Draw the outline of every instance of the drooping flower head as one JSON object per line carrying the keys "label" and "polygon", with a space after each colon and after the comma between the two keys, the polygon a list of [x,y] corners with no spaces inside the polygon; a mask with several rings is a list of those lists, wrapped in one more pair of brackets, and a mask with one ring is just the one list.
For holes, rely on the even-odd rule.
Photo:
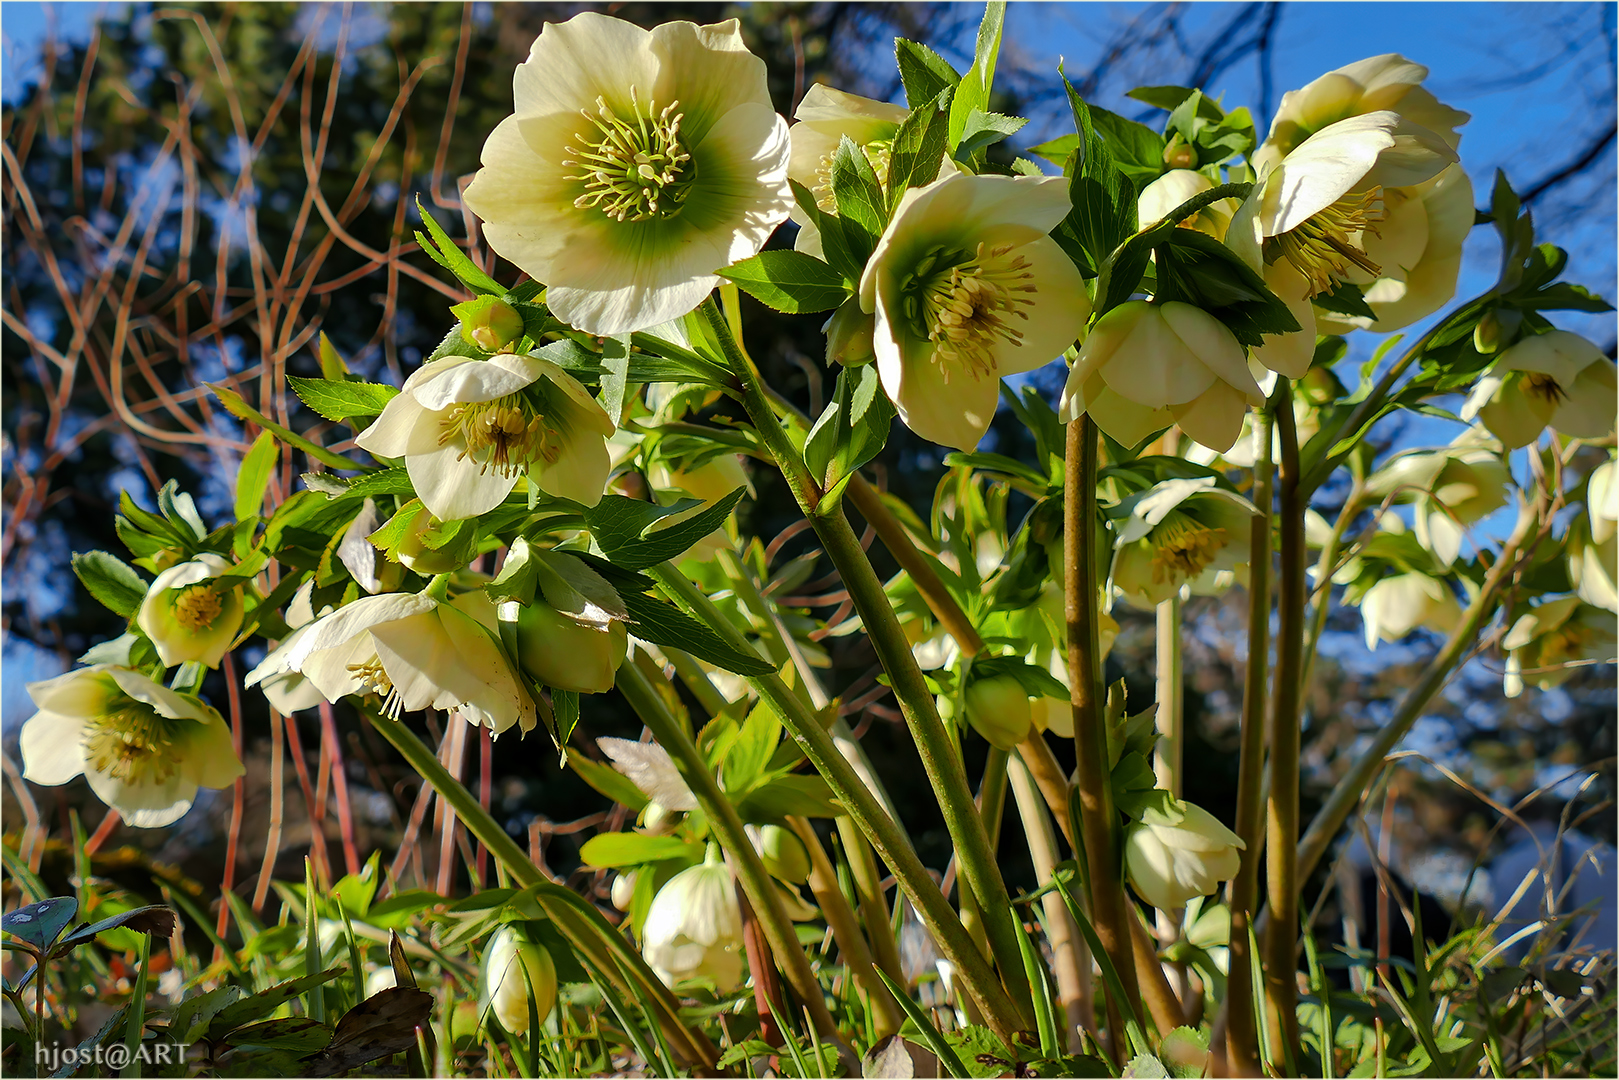
{"label": "drooping flower head", "polygon": [[1250,523],[1257,512],[1249,501],[1216,486],[1212,478],[1178,479],[1165,480],[1141,499],[1119,529],[1112,569],[1112,583],[1134,607],[1149,608],[1177,595],[1184,585],[1197,594],[1214,594],[1234,581],[1234,572],[1246,567],[1251,545]]}
{"label": "drooping flower head", "polygon": [[1565,436],[1598,440],[1615,429],[1616,367],[1591,341],[1571,332],[1554,330],[1524,338],[1501,353],[1490,373],[1479,381],[1461,411],[1462,420],[1479,420],[1510,450],[1533,443],[1547,425]]}
{"label": "drooping flower head", "polygon": [[214,581],[229,571],[231,563],[220,555],[203,552],[191,560],[166,569],[152,583],[136,615],[137,625],[150,639],[166,667],[192,661],[217,669],[241,625],[244,613],[240,585],[232,588],[218,586]]}
{"label": "drooping flower head", "polygon": [[1579,597],[1562,597],[1542,603],[1519,618],[1501,643],[1508,656],[1502,689],[1507,697],[1519,697],[1526,683],[1544,690],[1556,687],[1573,677],[1579,667],[1594,664],[1612,664],[1619,656],[1619,636],[1612,613],[1582,602]]}
{"label": "drooping flower head", "polygon": [[1130,883],[1137,893],[1153,906],[1167,911],[1183,908],[1193,898],[1214,893],[1221,882],[1232,879],[1238,872],[1244,841],[1203,808],[1183,801],[1170,799],[1170,813],[1148,808],[1141,820],[1126,831],[1125,862]]}
{"label": "drooping flower head", "polygon": [[1379,641],[1397,643],[1419,626],[1444,634],[1450,634],[1462,620],[1462,610],[1454,594],[1445,582],[1423,573],[1413,571],[1382,578],[1364,592],[1360,604],[1368,649],[1375,649]]}
{"label": "drooping flower head", "polygon": [[76,670],[46,681],[30,683],[26,689],[40,710],[23,725],[19,738],[26,779],[42,785],[62,785],[83,772],[94,793],[133,826],[151,828],[165,826],[179,819],[191,807],[199,787],[224,788],[244,773],[227,726],[217,712],[193,696],[173,691],[128,668],[102,664]]}
{"label": "drooping flower head", "polygon": [[546,301],[558,318],[592,334],[622,334],[677,319],[697,306],[720,281],[714,271],[756,254],[791,207],[786,122],[771,109],[764,63],[746,51],[736,19],[704,27],[677,20],[646,31],[620,19],[589,12],[546,26],[514,76],[515,112],[492,131],[482,151],[482,167],[464,195],[495,251],[547,286]]}
{"label": "drooping flower head", "polygon": [[444,521],[475,517],[498,506],[524,475],[546,493],[592,506],[599,502],[611,467],[606,441],[616,428],[610,417],[578,381],[551,361],[532,355],[502,354],[485,361],[450,356],[424,365],[407,378],[400,393],[388,402],[379,418],[355,440],[365,450],[383,457],[403,457],[414,488],[429,512]]}
{"label": "drooping flower head", "polygon": [[1089,310],[1082,278],[1058,245],[1046,234],[1070,212],[1067,181],[1061,178],[956,175],[905,193],[861,277],[861,308],[876,315],[874,343],[880,380],[905,424],[919,435],[943,445],[971,451],[984,435],[996,411],[1000,377],[1038,368],[1058,356],[1083,333]]}
{"label": "drooping flower head", "polygon": [[1110,310],[1096,323],[1080,351],[1064,388],[1059,416],[1066,423],[1085,412],[1106,433],[1125,445],[1135,445],[1152,432],[1176,423],[1197,442],[1223,451],[1237,440],[1248,405],[1261,406],[1265,399],[1248,366],[1242,346],[1223,323],[1198,307],[1180,302],[1154,303],[1132,300]]}
{"label": "drooping flower head", "polygon": [[1619,577],[1619,467],[1611,460],[1595,468],[1587,481],[1586,514],[1571,525],[1568,551],[1570,576],[1579,596],[1587,602],[1612,612],[1619,612],[1619,592],[1615,584]]}
{"label": "drooping flower head", "polygon": [[721,993],[728,993],[740,983],[744,966],[741,915],[729,868],[720,860],[717,848],[711,846],[708,861],[675,874],[654,897],[642,928],[642,949],[649,966],[670,987],[689,978],[710,978]]}
{"label": "drooping flower head", "polygon": [[[1170,169],[1142,189],[1137,201],[1137,216],[1143,228],[1161,220],[1188,200],[1214,187],[1214,183],[1202,173],[1191,169]],[[1210,205],[1180,223],[1180,227],[1201,231],[1217,240],[1223,240],[1228,226],[1239,204],[1236,199],[1224,199]]]}
{"label": "drooping flower head", "polygon": [[1395,494],[1397,501],[1414,503],[1415,531],[1418,541],[1448,569],[1458,557],[1465,528],[1504,505],[1511,476],[1492,439],[1475,431],[1464,432],[1449,447],[1405,453],[1389,462],[1368,480],[1367,494],[1380,499]]}

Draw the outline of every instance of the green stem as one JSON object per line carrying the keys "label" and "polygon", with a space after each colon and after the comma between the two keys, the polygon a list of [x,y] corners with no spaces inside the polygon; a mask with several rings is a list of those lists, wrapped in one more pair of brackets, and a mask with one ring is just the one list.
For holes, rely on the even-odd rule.
{"label": "green stem", "polygon": [[1304,516],[1308,498],[1300,487],[1299,450],[1288,381],[1279,377],[1280,401],[1275,410],[1281,452],[1280,476],[1277,668],[1275,675],[1269,736],[1270,790],[1267,813],[1267,904],[1272,916],[1262,944],[1267,998],[1277,1022],[1272,1058],[1278,1061],[1297,1051],[1297,1009],[1296,954],[1300,881],[1295,851],[1299,830],[1300,681],[1304,625],[1306,547],[1304,533]]}
{"label": "green stem", "polygon": [[[1131,917],[1119,872],[1118,817],[1111,790],[1097,620],[1095,495],[1098,463],[1097,434],[1088,415],[1069,423],[1066,440],[1064,494],[1064,591],[1076,763],[1076,783],[1095,928],[1099,940],[1117,972],[1128,999],[1122,1012],[1140,1014],[1139,991],[1129,921]],[[1116,1024],[1110,1024],[1110,1039],[1120,1046]]]}
{"label": "green stem", "polygon": [[1331,582],[1345,530],[1361,508],[1362,487],[1357,481],[1346,500],[1317,561],[1315,583],[1311,596],[1313,607],[1304,647],[1301,677],[1302,692],[1308,694],[1319,644],[1331,607]]}
{"label": "green stem", "polygon": [[820,987],[806,957],[776,887],[746,832],[742,821],[730,799],[723,792],[691,736],[672,715],[644,672],[632,663],[620,666],[616,686],[651,732],[654,739],[670,753],[675,766],[699,803],[717,840],[726,851],[778,963],[795,995],[808,1010],[819,1035],[843,1044]]}
{"label": "green stem", "polygon": [[476,798],[440,762],[436,754],[402,723],[373,709],[364,710],[373,727],[389,741],[424,780],[428,782],[474,836],[478,838],[521,887],[536,891],[536,900],[598,974],[631,993],[625,977],[633,977],[657,1008],[659,1024],[690,1060],[708,1069],[715,1068],[720,1054],[707,1037],[689,1027],[679,1019],[679,1002],[641,957],[587,900],[545,878],[501,825],[484,810]]}
{"label": "green stem", "polygon": [[[1023,1026],[1022,1012],[1015,1008],[983,955],[973,945],[959,919],[910,846],[908,838],[861,779],[816,716],[777,674],[750,678],[751,685],[772,708],[890,870],[936,940],[943,956],[956,966],[959,978],[979,1003],[988,1024],[1006,1039]],[[746,640],[684,575],[666,562],[647,571],[682,609],[706,624],[735,649],[749,649]]]}
{"label": "green stem", "polygon": [[839,573],[893,689],[956,848],[963,876],[981,903],[994,959],[1027,1027],[1033,1023],[1032,1005],[1012,916],[1011,901],[976,809],[965,769],[936,708],[934,699],[880,581],[840,506],[821,507],[822,492],[776,417],[756,369],[738,346],[722,313],[710,298],[700,310],[723,350],[733,373],[740,379],[746,409]]}
{"label": "green stem", "polygon": [[1176,595],[1158,605],[1156,611],[1156,693],[1158,705],[1155,719],[1159,737],[1154,762],[1157,785],[1179,799],[1183,793],[1182,777],[1184,750],[1184,734],[1181,631],[1181,599]]}
{"label": "green stem", "polygon": [[1271,604],[1270,583],[1272,564],[1271,542],[1274,494],[1272,458],[1273,411],[1267,408],[1256,414],[1255,434],[1259,455],[1254,467],[1253,500],[1259,513],[1251,523],[1248,596],[1249,602],[1247,660],[1241,726],[1240,753],[1235,830],[1245,843],[1238,874],[1230,884],[1231,931],[1226,1003],[1228,1066],[1235,1076],[1259,1076],[1260,1064],[1248,930],[1258,898],[1258,876],[1264,839],[1263,795],[1264,753]]}

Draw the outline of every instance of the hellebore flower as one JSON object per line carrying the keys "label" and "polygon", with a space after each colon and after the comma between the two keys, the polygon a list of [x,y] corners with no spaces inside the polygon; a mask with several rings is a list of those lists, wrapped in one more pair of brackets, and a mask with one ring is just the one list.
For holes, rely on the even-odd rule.
{"label": "hellebore flower", "polygon": [[1470,430],[1444,449],[1416,451],[1398,456],[1368,480],[1367,493],[1380,499],[1396,493],[1397,501],[1415,503],[1415,534],[1423,547],[1434,554],[1445,569],[1457,560],[1465,528],[1505,505],[1512,474],[1497,452],[1481,442],[1478,434]]}
{"label": "hellebore flower", "polygon": [[874,347],[881,382],[906,425],[925,439],[969,451],[979,443],[997,409],[1000,377],[1038,368],[1058,356],[1082,334],[1090,312],[1082,278],[1058,245],[1047,235],[1071,210],[1065,179],[956,174],[904,194],[861,279],[860,307],[876,315]]}
{"label": "hellebore flower", "polygon": [[1125,842],[1125,861],[1129,881],[1137,893],[1152,906],[1167,911],[1183,908],[1193,898],[1214,893],[1221,882],[1232,879],[1240,868],[1240,852],[1246,848],[1243,840],[1201,807],[1173,798],[1169,803],[1179,815],[1178,819],[1153,807],[1146,810],[1141,820],[1128,829]]}
{"label": "hellebore flower", "polygon": [[616,428],[608,414],[572,376],[542,357],[502,354],[485,361],[449,356],[422,366],[406,380],[400,393],[388,402],[380,416],[355,441],[374,455],[404,458],[411,482],[426,509],[442,521],[476,517],[499,505],[525,475],[544,492],[594,507],[599,502],[611,467],[606,441]]}
{"label": "hellebore flower", "polygon": [[682,981],[695,978],[711,978],[721,994],[728,993],[740,983],[744,966],[741,915],[729,869],[712,844],[705,862],[674,875],[654,897],[642,928],[642,951],[649,965],[670,988]]}
{"label": "hellebore flower", "polygon": [[1200,595],[1212,595],[1230,583],[1232,573],[1246,566],[1251,546],[1250,524],[1257,511],[1245,498],[1215,486],[1212,478],[1165,480],[1140,499],[1118,531],[1112,568],[1112,584],[1135,607],[1150,608],[1179,594],[1183,586]]}
{"label": "hellebore flower", "polygon": [[1014,676],[1003,675],[972,681],[964,693],[965,717],[969,724],[997,749],[1011,750],[1028,737],[1033,725],[1030,698],[1026,689]]}
{"label": "hellebore flower", "polygon": [[163,664],[170,667],[193,660],[209,668],[217,668],[243,622],[243,606],[240,586],[224,589],[214,584],[214,580],[232,569],[228,559],[206,552],[161,572],[150,586],[135,616],[138,627],[150,638]]}
{"label": "hellebore flower", "polygon": [[676,497],[687,496],[709,503],[729,495],[739,487],[745,488],[751,495],[753,487],[744,468],[741,455],[721,453],[688,468],[661,457],[649,464],[647,470],[649,484],[656,492],[672,494]]}
{"label": "hellebore flower", "polygon": [[1542,603],[1518,619],[1501,643],[1508,656],[1502,688],[1506,697],[1519,697],[1526,683],[1543,690],[1551,689],[1572,678],[1578,668],[1592,663],[1611,664],[1619,657],[1615,621],[1612,614],[1583,602],[1577,597],[1564,597]]}
{"label": "hellebore flower", "polygon": [[445,603],[425,592],[420,594],[390,593],[360,598],[305,627],[298,638],[275,651],[276,669],[301,672],[331,703],[351,694],[376,694],[384,712],[393,717],[427,708],[458,711],[471,723],[489,727],[497,736],[517,723],[525,733],[536,725],[535,706],[521,686],[491,627],[461,609],[475,604],[464,597]]}
{"label": "hellebore flower", "polygon": [[515,114],[497,125],[482,148],[482,167],[464,194],[495,251],[548,287],[545,300],[557,318],[594,335],[622,334],[683,317],[721,282],[715,271],[756,254],[790,210],[787,124],[771,107],[764,62],[746,51],[736,19],[703,27],[677,20],[646,31],[619,19],[589,12],[546,26],[513,76]]}
{"label": "hellebore flower", "polygon": [[1614,585],[1619,575],[1619,466],[1610,460],[1594,469],[1587,483],[1586,514],[1571,526],[1568,552],[1570,575],[1580,597],[1589,603],[1619,613],[1619,593]]}
{"label": "hellebore flower", "polygon": [[[1146,186],[1138,197],[1138,219],[1143,229],[1161,220],[1188,200],[1214,187],[1214,183],[1201,173],[1191,169],[1171,169]],[[1222,241],[1232,217],[1239,205],[1238,199],[1223,199],[1204,208],[1196,214],[1180,222],[1180,227],[1194,229]]]}
{"label": "hellebore flower", "polygon": [[610,889],[610,899],[616,909],[623,912],[628,912],[632,904],[637,880],[638,871],[631,870],[619,872],[614,879]]}
{"label": "hellebore flower", "polygon": [[1423,626],[1440,633],[1449,634],[1461,620],[1462,610],[1454,594],[1444,582],[1418,571],[1383,578],[1371,586],[1362,597],[1360,604],[1368,649],[1375,650],[1379,641],[1398,642],[1418,626]]}
{"label": "hellebore flower", "polygon": [[244,677],[244,687],[260,685],[266,698],[275,709],[286,716],[315,706],[324,700],[319,689],[300,673],[289,670],[281,664],[281,656],[292,647],[315,617],[310,603],[314,582],[310,580],[300,587],[287,607],[285,619],[292,632],[256,667]]}
{"label": "hellebore flower", "polygon": [[1229,449],[1238,439],[1247,405],[1261,406],[1265,399],[1248,366],[1242,346],[1221,321],[1201,309],[1181,302],[1153,303],[1132,300],[1110,310],[1097,322],[1081,349],[1064,388],[1059,416],[1065,424],[1085,412],[1102,430],[1121,443],[1135,445],[1152,432],[1176,423],[1197,442],[1215,449]]}
{"label": "hellebore flower", "polygon": [[500,927],[492,936],[484,952],[482,976],[482,997],[486,1008],[492,1009],[502,1028],[511,1035],[522,1036],[527,1034],[530,1024],[530,1000],[542,1024],[555,1006],[557,994],[557,977],[553,960],[547,950],[530,939],[526,930],[518,925],[508,924]]}
{"label": "hellebore flower", "polygon": [[766,824],[762,826],[746,825],[745,830],[768,872],[780,880],[792,884],[802,884],[808,881],[811,869],[809,857],[802,842],[796,835],[779,825]]}
{"label": "hellebore flower", "polygon": [[515,632],[515,656],[522,668],[536,680],[555,688],[583,693],[603,693],[614,686],[616,670],[626,657],[628,636],[623,620],[629,616],[616,589],[575,557],[562,552],[536,550],[520,538],[510,549],[505,567],[529,576],[529,582],[515,590],[520,598],[501,601],[495,613],[497,620]]}
{"label": "hellebore flower", "polygon": [[1596,440],[1615,430],[1616,367],[1591,341],[1571,332],[1554,330],[1525,338],[1503,351],[1489,373],[1475,387],[1459,414],[1464,421],[1480,420],[1508,451],[1533,443],[1548,424],[1561,435]]}
{"label": "hellebore flower", "polygon": [[83,772],[93,792],[131,825],[150,829],[171,824],[189,811],[199,787],[225,788],[244,773],[229,731],[219,714],[194,696],[175,692],[130,669],[103,664],[75,670],[49,680],[29,683],[26,688],[39,711],[24,724],[19,735],[25,778],[40,785],[61,785]]}

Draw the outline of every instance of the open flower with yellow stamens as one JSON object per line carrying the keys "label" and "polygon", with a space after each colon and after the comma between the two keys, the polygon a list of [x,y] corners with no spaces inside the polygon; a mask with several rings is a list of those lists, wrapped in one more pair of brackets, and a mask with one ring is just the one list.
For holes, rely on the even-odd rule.
{"label": "open flower with yellow stamens", "polygon": [[1257,511],[1245,498],[1217,486],[1211,477],[1167,479],[1141,497],[1118,532],[1112,569],[1112,583],[1130,604],[1147,609],[1179,594],[1183,586],[1198,594],[1207,595],[1222,591],[1246,565],[1251,547],[1250,523]]}
{"label": "open flower with yellow stamens", "polygon": [[83,773],[95,794],[133,826],[151,828],[169,825],[189,811],[199,787],[224,788],[244,773],[228,727],[217,712],[193,696],[176,692],[130,669],[103,664],[76,670],[53,679],[28,684],[26,689],[40,710],[23,725],[19,738],[26,779],[41,785],[60,785]]}
{"label": "open flower with yellow stamens", "polygon": [[303,627],[298,635],[277,649],[254,674],[292,671],[301,673],[333,704],[350,694],[375,694],[384,712],[393,717],[423,709],[459,710],[468,722],[489,727],[497,736],[517,723],[525,733],[536,725],[535,707],[495,636],[493,607],[481,593],[472,593],[445,603],[429,590],[419,594],[392,593],[363,597]]}
{"label": "open flower with yellow stamens", "polygon": [[790,210],[787,125],[770,104],[765,64],[746,50],[736,20],[705,26],[677,20],[648,31],[606,15],[589,12],[546,26],[513,77],[515,114],[499,123],[484,145],[481,168],[464,195],[495,251],[547,286],[546,302],[559,319],[593,334],[620,334],[655,326],[687,314],[720,282],[716,270],[756,254]]}
{"label": "open flower with yellow stamens", "polygon": [[1501,353],[1489,374],[1479,380],[1460,413],[1464,421],[1480,420],[1509,451],[1533,443],[1548,425],[1563,435],[1598,440],[1615,430],[1616,367],[1591,341],[1571,332],[1554,330],[1522,339]]}
{"label": "open flower with yellow stamens", "polygon": [[1378,500],[1393,495],[1397,501],[1413,503],[1415,532],[1419,542],[1447,569],[1457,560],[1466,527],[1505,505],[1511,475],[1493,439],[1476,428],[1462,434],[1446,448],[1407,452],[1391,460],[1368,480],[1365,493]]}
{"label": "open flower with yellow stamens", "polygon": [[968,451],[977,446],[997,410],[1000,377],[1038,368],[1057,357],[1083,333],[1089,310],[1082,277],[1048,233],[1069,213],[1070,203],[1066,179],[956,174],[904,193],[861,278],[860,307],[877,315],[874,343],[880,380],[907,427],[927,439]]}
{"label": "open flower with yellow stamens", "polygon": [[232,568],[229,560],[212,553],[202,553],[159,574],[150,587],[136,615],[137,626],[151,639],[161,661],[168,667],[194,660],[210,668],[217,668],[242,624],[244,612],[240,586],[225,589],[214,581]]}
{"label": "open flower with yellow stamens", "polygon": [[1557,687],[1574,676],[1580,667],[1596,664],[1613,664],[1619,657],[1619,639],[1612,614],[1600,608],[1584,603],[1577,597],[1563,597],[1542,603],[1519,618],[1502,642],[1508,658],[1502,687],[1507,698],[1520,696],[1526,683],[1543,690]]}
{"label": "open flower with yellow stamens", "polygon": [[502,354],[485,361],[452,356],[426,364],[411,375],[375,422],[358,436],[356,443],[376,456],[404,457],[409,477],[423,504],[435,517],[446,521],[475,517],[497,507],[525,475],[544,492],[591,506],[600,501],[611,467],[606,441],[616,428],[608,414],[574,378],[552,362],[533,355]]}

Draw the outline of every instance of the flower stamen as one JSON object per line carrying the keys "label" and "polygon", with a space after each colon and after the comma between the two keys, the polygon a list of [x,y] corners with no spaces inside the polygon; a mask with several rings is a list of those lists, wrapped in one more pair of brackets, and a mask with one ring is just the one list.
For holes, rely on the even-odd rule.
{"label": "flower stamen", "polygon": [[178,767],[168,721],[146,704],[130,701],[127,706],[90,720],[86,727],[84,750],[86,759],[96,771],[128,784],[163,784],[174,774]]}
{"label": "flower stamen", "polygon": [[1377,235],[1377,224],[1385,219],[1381,187],[1374,187],[1365,192],[1344,196],[1293,229],[1267,240],[1265,255],[1267,264],[1285,258],[1310,284],[1310,297],[1331,291],[1339,282],[1345,281],[1352,265],[1375,278],[1382,268],[1363,251],[1361,237],[1366,231]]}
{"label": "flower stamen", "polygon": [[535,462],[554,463],[562,450],[559,432],[548,424],[545,416],[532,408],[522,395],[515,394],[489,401],[457,404],[448,410],[442,421],[438,443],[442,446],[459,439],[465,445],[457,460],[470,459],[480,466],[480,471],[507,477],[521,475]]}
{"label": "flower stamen", "polygon": [[1226,530],[1204,526],[1189,517],[1176,513],[1165,519],[1150,537],[1155,551],[1152,558],[1153,581],[1161,584],[1174,578],[1193,579],[1200,575],[1214,560],[1220,550],[1226,546]]}
{"label": "flower stamen", "polygon": [[211,626],[220,616],[222,609],[221,595],[210,584],[202,583],[187,588],[176,598],[173,607],[174,618],[186,629],[195,632]]}
{"label": "flower stamen", "polygon": [[683,118],[678,101],[671,102],[660,111],[650,101],[643,111],[634,86],[630,88],[630,121],[623,120],[601,96],[596,99],[597,111],[580,110],[582,116],[596,128],[595,133],[575,133],[576,144],[563,147],[570,156],[561,164],[583,170],[565,179],[585,184],[585,192],[573,201],[577,208],[596,208],[619,222],[672,217],[680,212],[696,177],[695,166],[681,139],[680,126]]}
{"label": "flower stamen", "polygon": [[1007,261],[1013,246],[1005,243],[988,249],[980,242],[970,256],[960,252],[948,258],[941,249],[928,253],[902,286],[905,314],[917,331],[936,346],[933,359],[940,367],[947,385],[954,369],[965,369],[975,379],[997,375],[999,364],[994,352],[1002,342],[1021,347],[1024,334],[1010,319],[1029,319],[1025,308],[1032,305],[1037,288],[1029,261],[1021,254]]}
{"label": "flower stamen", "polygon": [[397,720],[403,711],[403,699],[377,656],[373,654],[369,659],[361,663],[348,665],[348,669],[360,682],[363,690],[380,698],[382,711],[391,718]]}
{"label": "flower stamen", "polygon": [[1524,393],[1540,399],[1553,407],[1558,406],[1570,396],[1553,376],[1538,372],[1525,373],[1521,386]]}

